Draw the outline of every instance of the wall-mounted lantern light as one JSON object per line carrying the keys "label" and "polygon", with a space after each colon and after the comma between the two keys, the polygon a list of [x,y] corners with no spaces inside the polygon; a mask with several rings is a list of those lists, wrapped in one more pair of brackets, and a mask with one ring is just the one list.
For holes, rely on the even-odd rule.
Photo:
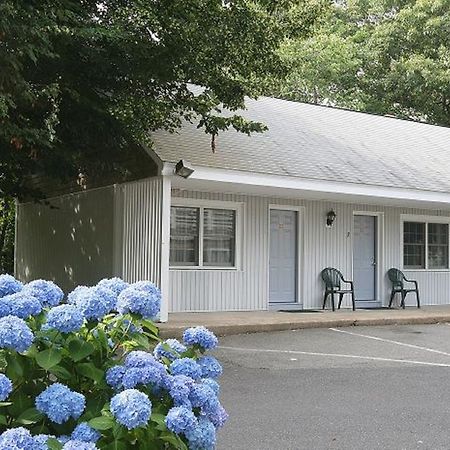
{"label": "wall-mounted lantern light", "polygon": [[336,214],[334,210],[331,210],[327,212],[326,217],[326,223],[327,227],[331,227],[335,220],[336,216]]}
{"label": "wall-mounted lantern light", "polygon": [[174,173],[186,179],[190,176],[191,176],[194,171],[191,164],[187,161],[185,160],[181,160],[176,164]]}

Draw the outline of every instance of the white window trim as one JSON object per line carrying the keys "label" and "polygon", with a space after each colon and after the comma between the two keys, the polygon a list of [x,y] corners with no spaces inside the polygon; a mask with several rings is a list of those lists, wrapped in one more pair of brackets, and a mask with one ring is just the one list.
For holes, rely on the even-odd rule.
{"label": "white window trim", "polygon": [[[450,217],[440,216],[422,215],[400,214],[400,247],[401,267],[403,271],[412,272],[450,272]],[[425,268],[415,269],[408,268],[404,266],[404,222],[416,222],[425,223]],[[449,268],[434,269],[428,268],[428,223],[441,223],[449,225]]]}
{"label": "white window trim", "polygon": [[[199,208],[199,265],[189,265],[183,266],[170,265],[169,269],[179,271],[239,271],[242,267],[242,244],[243,210],[244,203],[240,202],[208,200],[204,199],[180,198],[176,198],[172,197],[171,206],[180,207],[190,207]],[[203,266],[203,224],[204,208],[235,210],[235,262],[234,266]]]}

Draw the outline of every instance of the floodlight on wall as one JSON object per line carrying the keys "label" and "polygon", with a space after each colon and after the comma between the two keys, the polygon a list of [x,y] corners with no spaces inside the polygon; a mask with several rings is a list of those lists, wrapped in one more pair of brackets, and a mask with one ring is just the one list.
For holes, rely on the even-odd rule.
{"label": "floodlight on wall", "polygon": [[327,212],[326,217],[326,223],[327,227],[331,227],[333,224],[335,220],[336,216],[336,214],[334,210],[331,210]]}
{"label": "floodlight on wall", "polygon": [[185,160],[181,160],[176,164],[174,173],[186,179],[191,176],[194,171],[191,164],[187,161]]}

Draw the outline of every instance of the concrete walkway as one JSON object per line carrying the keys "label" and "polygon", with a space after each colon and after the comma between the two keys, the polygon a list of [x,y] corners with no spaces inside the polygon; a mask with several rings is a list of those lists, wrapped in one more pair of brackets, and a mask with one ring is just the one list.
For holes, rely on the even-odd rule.
{"label": "concrete walkway", "polygon": [[260,332],[290,330],[308,328],[388,325],[427,324],[450,322],[450,305],[443,306],[428,306],[418,309],[413,307],[405,309],[358,310],[354,312],[346,308],[335,312],[328,311],[320,312],[288,312],[266,311],[238,312],[186,313],[169,313],[169,322],[160,324],[161,337],[181,337],[183,330],[192,326],[203,325],[215,332],[218,336]]}

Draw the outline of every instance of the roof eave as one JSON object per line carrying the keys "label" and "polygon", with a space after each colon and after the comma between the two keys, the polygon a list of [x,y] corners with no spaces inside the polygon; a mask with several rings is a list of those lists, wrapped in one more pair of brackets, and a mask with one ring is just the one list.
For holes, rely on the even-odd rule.
{"label": "roof eave", "polygon": [[[276,195],[326,200],[336,200],[343,201],[376,203],[384,205],[437,208],[450,209],[450,193],[445,192],[418,190],[386,186],[328,181],[324,180],[306,179],[297,177],[247,172],[200,166],[194,166],[195,171],[187,180],[177,176],[173,177],[172,186],[180,188],[198,190],[212,190],[216,189],[220,192],[237,192],[264,195]],[[174,163],[164,162],[161,174],[169,176],[174,176]]]}

